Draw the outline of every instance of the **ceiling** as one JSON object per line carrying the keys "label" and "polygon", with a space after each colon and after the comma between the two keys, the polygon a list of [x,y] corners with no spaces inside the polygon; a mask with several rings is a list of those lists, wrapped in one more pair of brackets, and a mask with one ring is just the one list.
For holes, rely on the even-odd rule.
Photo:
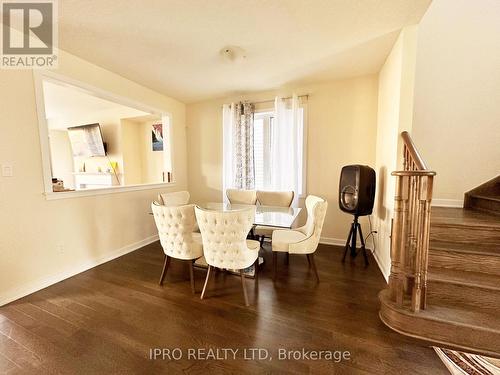
{"label": "ceiling", "polygon": [[[273,89],[286,85],[349,77],[377,72],[385,60],[401,28],[419,22],[431,0],[198,0],[85,0],[64,0],[59,2],[59,26],[60,48],[143,85],[187,103],[244,92]],[[234,62],[226,61],[218,52],[227,45],[240,47],[246,51],[247,58]]]}
{"label": "ceiling", "polygon": [[65,129],[69,126],[82,125],[79,121],[94,122],[98,122],[111,113],[115,116],[121,118],[125,118],[149,115],[148,113],[129,107],[103,99],[85,92],[78,88],[68,85],[57,84],[50,81],[43,81],[43,90],[45,110],[45,115],[50,129]]}

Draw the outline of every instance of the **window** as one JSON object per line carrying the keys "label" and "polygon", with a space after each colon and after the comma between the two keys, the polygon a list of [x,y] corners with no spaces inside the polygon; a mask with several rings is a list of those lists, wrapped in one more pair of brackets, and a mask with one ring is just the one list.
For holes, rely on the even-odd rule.
{"label": "window", "polygon": [[137,105],[130,105],[126,101],[95,89],[95,90],[59,77],[48,76],[44,74],[36,75],[37,95],[37,103],[39,107],[40,135],[44,164],[45,191],[50,199],[56,196],[66,197],[76,194],[85,195],[102,193],[107,190],[122,190],[127,187],[137,189],[141,187],[172,182],[173,178],[172,172],[170,118],[168,114]]}
{"label": "window", "polygon": [[[297,164],[294,170],[296,170],[298,183],[298,196],[304,195],[306,191],[305,170],[305,156],[304,151],[306,142],[305,135],[305,109],[303,106],[298,108],[297,115],[298,119],[297,124],[296,135],[285,134],[281,131],[274,129],[275,116],[274,111],[262,111],[254,113],[254,159],[255,189],[262,190],[285,190],[277,181],[280,177],[276,175],[287,171],[284,168],[277,165],[273,161],[273,155],[276,155],[276,150],[273,151],[273,147],[287,148],[295,154],[297,159]],[[289,139],[296,139],[295,145]],[[276,138],[273,144],[273,134]],[[280,145],[279,142],[287,143]]]}
{"label": "window", "polygon": [[254,158],[255,188],[259,190],[271,190],[270,182],[271,176],[271,167],[270,163],[271,153],[271,145],[272,125],[274,117],[272,112],[262,112],[254,114]]}

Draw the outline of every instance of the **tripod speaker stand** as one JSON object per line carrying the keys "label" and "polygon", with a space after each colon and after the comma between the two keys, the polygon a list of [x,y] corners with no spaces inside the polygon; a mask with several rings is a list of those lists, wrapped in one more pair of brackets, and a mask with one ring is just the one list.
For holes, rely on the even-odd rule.
{"label": "tripod speaker stand", "polygon": [[368,257],[366,251],[364,239],[362,232],[361,226],[358,221],[359,216],[371,215],[374,203],[375,193],[376,175],[374,170],[368,166],[360,165],[350,165],[342,167],[339,186],[339,208],[345,212],[353,215],[354,217],[346,243],[345,250],[342,260],[344,262],[349,249],[352,260],[358,255],[357,246],[357,237],[359,232],[361,247],[366,267],[368,264]]}
{"label": "tripod speaker stand", "polygon": [[[368,259],[366,251],[364,239],[362,231],[361,226],[358,221],[358,217],[359,216],[355,215],[349,234],[348,238],[346,242],[345,251],[342,260],[344,263],[348,251],[350,248],[350,256],[354,259],[358,255],[359,251],[362,251],[364,257],[365,265],[368,266]],[[358,252],[357,247],[357,235],[359,231],[359,236],[361,243],[361,248]]]}

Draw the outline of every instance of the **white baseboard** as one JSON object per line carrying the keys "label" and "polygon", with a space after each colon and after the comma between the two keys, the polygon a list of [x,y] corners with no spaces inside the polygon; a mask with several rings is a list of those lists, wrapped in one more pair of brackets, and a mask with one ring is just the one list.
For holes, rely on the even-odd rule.
{"label": "white baseboard", "polygon": [[0,306],[4,305],[54,284],[85,271],[129,253],[158,240],[158,235],[153,235],[142,240],[115,250],[99,258],[89,260],[84,263],[58,273],[44,277],[0,294]]}
{"label": "white baseboard", "polygon": [[[321,237],[319,242],[322,244],[338,246],[340,246],[344,247],[346,244],[346,239],[333,238],[327,237]],[[371,247],[369,243],[366,244],[366,249],[368,249],[371,251],[373,251],[372,246]],[[358,243],[359,245],[359,240]]]}
{"label": "white baseboard", "polygon": [[[366,248],[371,251],[372,255],[373,255],[380,270],[387,283],[390,275],[390,270],[386,269],[385,265],[381,262],[378,256],[378,253],[373,251],[372,247],[367,244]],[[333,238],[327,237],[321,237],[320,239],[320,243],[322,244],[340,246],[344,247],[346,243],[346,239]]]}
{"label": "white baseboard", "polygon": [[345,246],[346,242],[346,239],[342,239],[326,237],[321,237],[320,239],[320,243],[322,244],[340,246]]}
{"label": "white baseboard", "polygon": [[432,201],[431,205],[433,206],[440,207],[459,208],[463,208],[463,200],[457,199],[432,199]]}
{"label": "white baseboard", "polygon": [[378,252],[374,252],[373,255],[382,274],[386,282],[387,284],[389,280],[390,271],[385,265],[379,258]]}

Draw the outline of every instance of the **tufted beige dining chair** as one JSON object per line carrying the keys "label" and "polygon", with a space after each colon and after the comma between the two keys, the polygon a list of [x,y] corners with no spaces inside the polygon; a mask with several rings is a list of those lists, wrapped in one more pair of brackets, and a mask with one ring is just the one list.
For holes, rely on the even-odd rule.
{"label": "tufted beige dining chair", "polygon": [[201,231],[203,246],[204,257],[208,267],[206,278],[201,297],[203,300],[206,290],[212,268],[240,270],[240,275],[246,307],[249,306],[243,270],[255,263],[255,277],[257,280],[259,243],[252,240],[245,240],[254,222],[255,208],[250,208],[241,210],[225,211],[217,211],[207,210],[197,207],[195,209],[197,221]]}
{"label": "tufted beige dining chair", "polygon": [[256,190],[226,189],[226,195],[228,199],[231,204],[242,204],[255,205],[257,200]]}
{"label": "tufted beige dining chair", "polygon": [[190,275],[191,287],[193,294],[195,291],[193,264],[195,260],[203,256],[203,250],[201,237],[201,233],[192,233],[196,222],[194,205],[186,205],[169,207],[153,202],[151,206],[158,231],[161,245],[165,254],[165,261],[160,279],[159,284],[162,285],[172,258],[188,261],[190,262]]}
{"label": "tufted beige dining chair", "polygon": [[[286,207],[290,207],[293,201],[294,197],[294,191],[257,191],[257,200],[259,204],[265,206]],[[262,247],[265,238],[271,238],[273,231],[277,228],[266,226],[261,226],[257,225],[254,229],[253,233],[260,241],[260,246]]]}
{"label": "tufted beige dining chair", "polygon": [[168,206],[174,206],[187,205],[189,202],[190,197],[190,193],[187,191],[177,191],[179,192],[163,193],[159,194],[158,197],[158,201],[161,205]]}
{"label": "tufted beige dining chair", "polygon": [[312,265],[317,280],[319,283],[319,277],[314,259],[314,253],[318,246],[328,204],[326,200],[317,196],[309,195],[305,202],[308,215],[307,220],[305,225],[299,228],[292,230],[275,230],[272,235],[273,265],[273,279],[276,279],[277,269],[277,252],[283,252],[289,254],[306,254],[310,265]]}

